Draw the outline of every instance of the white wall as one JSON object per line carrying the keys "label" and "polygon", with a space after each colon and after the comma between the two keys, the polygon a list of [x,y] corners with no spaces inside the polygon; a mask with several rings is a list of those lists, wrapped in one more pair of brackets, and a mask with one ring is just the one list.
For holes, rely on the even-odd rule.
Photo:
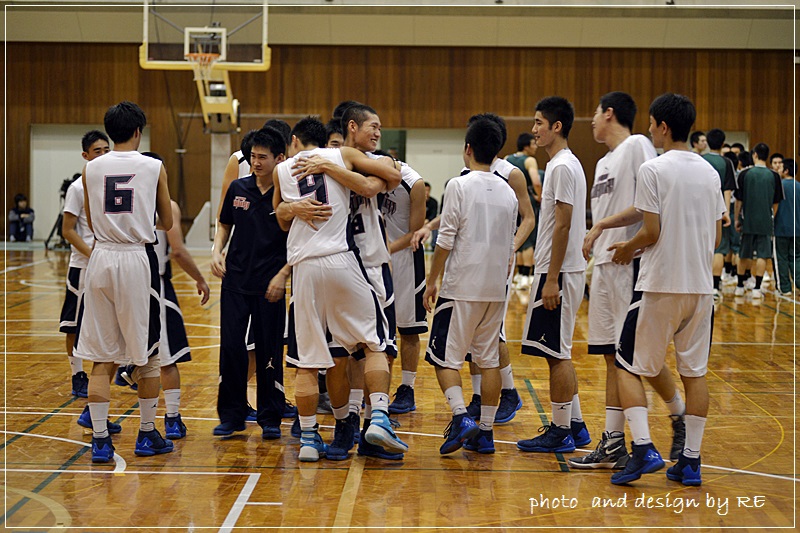
{"label": "white wall", "polygon": [[424,180],[431,184],[431,196],[440,201],[447,180],[458,175],[464,166],[463,157],[464,140],[467,129],[408,129],[407,133],[406,150],[406,162],[420,174]]}
{"label": "white wall", "polygon": [[[81,138],[88,131],[93,129],[104,130],[102,125],[33,124],[31,128],[31,166],[30,173],[31,183],[30,206],[35,210],[36,218],[34,223],[35,233],[35,240],[45,240],[56,221],[61,209],[59,190],[63,181],[82,171],[85,161],[81,155]],[[148,151],[150,146],[149,129],[146,127],[139,151]]]}

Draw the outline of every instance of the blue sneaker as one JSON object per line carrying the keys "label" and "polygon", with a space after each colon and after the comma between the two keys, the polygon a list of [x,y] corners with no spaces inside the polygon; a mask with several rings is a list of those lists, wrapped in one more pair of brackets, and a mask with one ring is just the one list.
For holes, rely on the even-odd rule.
{"label": "blue sneaker", "polygon": [[542,452],[546,453],[573,452],[575,449],[575,444],[570,430],[556,426],[553,422],[548,426],[542,426],[538,431],[543,434],[531,439],[521,440],[516,443],[519,450],[526,452]]}
{"label": "blue sneaker", "polygon": [[248,422],[257,422],[257,412],[253,407],[248,404],[247,406],[248,410],[248,414],[246,416],[245,421]]}
{"label": "blue sneaker", "polygon": [[222,422],[213,429],[213,435],[222,436],[227,436],[231,435],[235,432],[244,431],[246,427],[244,422],[234,423],[236,422]]}
{"label": "blue sneaker", "polygon": [[[467,411],[470,417],[476,420],[480,419],[481,409],[481,396],[478,394],[473,394],[471,400],[471,401],[467,407]],[[495,420],[498,418],[496,416]]]}
{"label": "blue sneaker", "polygon": [[301,430],[299,422],[299,416],[295,417],[295,418],[290,431],[291,436],[297,438],[301,438]]}
{"label": "blue sneaker", "polygon": [[700,458],[687,458],[681,453],[679,457],[678,462],[667,470],[666,476],[669,480],[676,481],[680,481],[683,485],[692,486],[700,486],[702,483],[700,468],[701,462]]}
{"label": "blue sneaker", "polygon": [[387,460],[404,460],[404,453],[394,453],[386,451],[382,447],[371,444],[367,441],[364,435],[370,425],[370,420],[365,418],[364,428],[360,433],[360,437],[357,450],[357,455]]}
{"label": "blue sneaker", "polygon": [[180,414],[179,414],[174,417],[165,416],[164,420],[165,424],[165,436],[169,439],[180,439],[186,436],[187,432],[186,426],[182,421]]}
{"label": "blue sneaker", "polygon": [[617,485],[625,484],[638,479],[644,474],[654,472],[664,467],[665,463],[652,443],[641,445],[632,444],[632,452],[624,470],[618,472],[612,475],[611,479],[611,483]]}
{"label": "blue sneaker", "polygon": [[81,370],[72,376],[72,395],[82,398],[88,398],[88,377],[86,373]]}
{"label": "blue sneaker", "polygon": [[410,385],[400,385],[397,390],[394,396],[395,397],[394,401],[390,404],[388,412],[392,414],[401,414],[410,412],[416,410],[414,390]]}
{"label": "blue sneaker", "polygon": [[493,438],[493,430],[484,431],[486,430],[479,430],[479,434],[463,443],[464,449],[477,452],[483,454],[491,454],[495,453],[495,450]]}
{"label": "blue sneaker", "polygon": [[345,419],[337,420],[334,431],[334,438],[328,449],[326,458],[330,460],[337,461],[345,460],[349,458],[349,452],[352,448],[354,444],[354,434],[359,430],[359,417],[354,413],[350,413]]}
{"label": "blue sneaker", "polygon": [[137,383],[133,379],[132,374],[135,367],[134,365],[123,365],[118,367],[116,376],[114,382],[116,385],[124,387],[130,387],[132,390],[137,391],[138,387]]}
{"label": "blue sneaker", "polygon": [[[77,421],[77,424],[83,427],[87,428],[92,429],[92,422],[88,404],[82,412]],[[107,423],[107,427],[109,434],[116,434],[120,433],[122,429],[120,424],[115,423],[108,419]]]}
{"label": "blue sneaker", "polygon": [[316,425],[312,431],[302,431],[301,438],[301,446],[298,459],[302,462],[316,462],[322,457],[326,457],[328,449],[328,445],[323,440],[318,431],[318,425]]}
{"label": "blue sneaker", "polygon": [[522,401],[520,396],[515,388],[510,389],[505,389],[501,390],[500,400],[494,421],[495,424],[502,424],[511,421],[515,416],[517,411],[522,408]]}
{"label": "blue sneaker", "polygon": [[293,418],[297,416],[298,412],[297,407],[292,404],[289,400],[285,400],[285,405],[283,413],[281,418]]}
{"label": "blue sneaker", "polygon": [[273,440],[281,438],[281,430],[279,426],[264,426],[262,429],[262,440]]}
{"label": "blue sneaker", "polygon": [[145,432],[140,429],[135,448],[135,455],[140,456],[152,456],[158,454],[168,453],[173,451],[173,444],[171,440],[163,438],[157,430],[153,429],[152,431]]}
{"label": "blue sneaker", "polygon": [[369,443],[383,448],[387,451],[393,453],[404,453],[408,451],[408,445],[398,438],[393,429],[387,413],[379,410],[375,410],[369,426],[365,433],[365,437]]}
{"label": "blue sneaker", "polygon": [[574,443],[576,447],[581,447],[586,446],[592,442],[588,429],[584,421],[576,422],[578,421],[571,421],[571,431]]}
{"label": "blue sneaker", "polygon": [[92,454],[92,463],[106,463],[110,462],[114,455],[114,447],[110,437],[100,438],[95,438],[93,437],[91,442]]}
{"label": "blue sneaker", "polygon": [[461,448],[464,442],[476,436],[480,431],[474,420],[470,417],[468,413],[455,415],[444,431],[445,442],[441,446],[439,451],[442,455],[451,453]]}

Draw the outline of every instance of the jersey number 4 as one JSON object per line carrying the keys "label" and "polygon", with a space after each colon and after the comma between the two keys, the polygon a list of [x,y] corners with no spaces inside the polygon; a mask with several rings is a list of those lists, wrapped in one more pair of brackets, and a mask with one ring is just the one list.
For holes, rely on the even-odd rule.
{"label": "jersey number 4", "polygon": [[119,187],[120,184],[127,184],[133,177],[133,175],[111,175],[105,177],[105,213],[133,213],[133,205],[134,189]]}
{"label": "jersey number 4", "polygon": [[305,197],[314,195],[315,199],[323,204],[328,204],[328,197],[326,184],[324,174],[316,174],[305,177],[298,182],[298,187],[301,197]]}

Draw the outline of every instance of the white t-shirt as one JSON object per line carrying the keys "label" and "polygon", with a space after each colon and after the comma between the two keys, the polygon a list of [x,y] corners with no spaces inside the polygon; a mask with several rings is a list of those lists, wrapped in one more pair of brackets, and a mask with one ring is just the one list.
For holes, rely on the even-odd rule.
{"label": "white t-shirt", "polygon": [[[84,243],[91,249],[94,243],[94,235],[89,228],[84,205],[84,190],[82,178],[77,178],[69,187],[65,195],[64,212],[72,214],[76,217],[76,221],[75,230]],[[76,247],[71,244],[71,253],[69,267],[86,268],[89,258],[78,251]]]}
{"label": "white t-shirt", "polygon": [[86,186],[95,238],[98,242],[121,243],[155,243],[156,198],[158,183],[162,162],[135,151],[118,152],[112,151],[87,163],[86,168]]}
{"label": "white t-shirt", "polygon": [[658,158],[645,162],[640,169],[635,205],[638,211],[660,214],[660,235],[658,241],[643,253],[636,290],[649,292],[703,294],[712,294],[712,267],[716,234],[716,221],[721,219],[725,209],[718,173],[700,156],[690,151],[670,150]]}
{"label": "white t-shirt", "polygon": [[535,257],[535,274],[546,274],[550,265],[553,235],[555,227],[555,209],[557,201],[573,206],[567,246],[560,272],[583,272],[587,266],[582,254],[583,241],[586,231],[585,213],[586,197],[586,181],[582,166],[570,149],[566,148],[561,150],[547,163],[542,191],[542,198]]}
{"label": "white t-shirt", "polygon": [[[592,218],[595,223],[609,216],[616,214],[633,205],[635,198],[637,174],[642,163],[658,156],[649,138],[639,134],[630,136],[599,160],[596,166],[595,177],[591,193]],[[613,253],[608,251],[608,247],[617,242],[629,241],[641,227],[641,222],[626,227],[606,229],[595,242],[593,250],[595,265],[610,263]]]}
{"label": "white t-shirt", "polygon": [[243,178],[248,176],[252,174],[250,163],[246,158],[245,160],[243,151],[239,150],[231,154],[239,161],[238,174],[237,179]]}
{"label": "white t-shirt", "polygon": [[401,163],[401,182],[399,186],[387,194],[383,201],[382,212],[385,218],[386,224],[386,231],[390,241],[395,241],[410,231],[410,215],[411,211],[410,200],[410,195],[412,188],[417,182],[422,180],[422,177],[406,163]]}
{"label": "white t-shirt", "polygon": [[[506,160],[501,158],[497,158],[490,164],[490,171],[500,177],[508,183],[511,172],[518,168]],[[463,167],[460,175],[465,175],[471,171],[468,167]]]}
{"label": "white t-shirt", "polygon": [[504,301],[506,296],[506,283],[510,258],[512,253],[514,232],[516,228],[517,200],[513,190],[493,172],[472,171],[468,174],[450,180],[442,213],[437,246],[451,250],[445,266],[440,295],[445,298],[469,301]]}
{"label": "white t-shirt", "polygon": [[309,258],[326,256],[347,251],[352,248],[352,242],[348,242],[347,230],[351,191],[329,176],[322,174],[311,176],[299,181],[290,173],[296,158],[318,155],[327,159],[340,166],[346,167],[338,149],[315,148],[298,154],[294,157],[288,159],[277,166],[282,198],[284,202],[297,202],[309,196],[332,207],[332,215],[327,221],[314,223],[318,229],[314,230],[310,225],[299,219],[293,220],[287,239],[287,263],[292,265]]}

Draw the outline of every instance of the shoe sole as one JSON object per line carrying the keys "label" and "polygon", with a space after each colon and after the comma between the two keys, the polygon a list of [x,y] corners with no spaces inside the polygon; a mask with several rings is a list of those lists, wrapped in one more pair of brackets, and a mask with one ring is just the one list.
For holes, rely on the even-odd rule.
{"label": "shoe sole", "polygon": [[447,442],[440,447],[440,454],[445,455],[456,451],[463,446],[464,443],[478,435],[480,431],[479,427],[476,425],[465,429],[456,439]]}
{"label": "shoe sole", "polygon": [[409,408],[397,408],[390,405],[387,411],[391,414],[404,414],[416,410],[416,405],[412,406]]}
{"label": "shoe sole", "polygon": [[390,453],[404,453],[408,451],[408,445],[379,425],[374,423],[365,431],[365,438],[367,442],[373,445],[378,446]]}
{"label": "shoe sole", "polygon": [[[612,463],[611,462],[595,463],[575,463],[572,459],[568,459],[567,463],[571,468],[580,469],[604,469],[623,470],[628,461],[624,458]],[[620,465],[620,460],[622,462]]]}
{"label": "shoe sole", "polygon": [[332,461],[341,461],[346,460],[351,457],[349,453],[339,454],[336,453],[332,454],[329,449],[326,455],[326,459]]}
{"label": "shoe sole", "polygon": [[171,440],[179,440],[185,437],[185,434],[177,433],[171,433],[165,432],[165,437]]}
{"label": "shoe sole", "polygon": [[395,460],[395,461],[404,459],[404,453],[399,453],[393,454],[381,451],[380,452],[366,451],[360,448],[357,452],[358,456],[368,457],[386,460]]}
{"label": "shoe sole", "polygon": [[321,452],[312,446],[301,446],[299,454],[299,460],[302,462],[318,462],[320,458],[325,457],[327,452]]}
{"label": "shoe sole", "polygon": [[215,428],[213,431],[213,435],[218,436],[229,436],[236,432],[246,431],[245,430],[246,428],[243,424],[242,426],[232,429],[231,431],[219,430]]}
{"label": "shoe sole", "polygon": [[700,486],[702,483],[702,479],[692,480],[685,480],[682,475],[674,475],[667,472],[666,476],[668,480],[680,482],[686,486]]}
{"label": "shoe sole", "polygon": [[102,456],[92,456],[92,463],[109,463],[111,460],[111,458]]}
{"label": "shoe sole", "polygon": [[496,448],[480,448],[468,446],[466,444],[462,447],[466,450],[473,451],[482,454],[494,454],[496,450],[494,449]]}
{"label": "shoe sole", "polygon": [[156,455],[169,453],[174,450],[174,446],[167,447],[156,450],[154,449],[142,450],[136,449],[134,453],[138,456],[142,456],[147,457]]}
{"label": "shoe sole", "polygon": [[635,474],[631,474],[625,477],[626,478],[611,479],[611,483],[617,485],[626,484],[636,480],[640,479],[642,475],[652,473],[657,471],[663,468],[665,464],[663,460],[658,462],[650,465]]}
{"label": "shoe sole", "polygon": [[539,446],[532,447],[526,448],[517,443],[517,447],[522,451],[527,452],[550,453],[567,453],[574,452],[576,448],[574,445],[570,446],[562,446],[555,448],[547,448]]}

